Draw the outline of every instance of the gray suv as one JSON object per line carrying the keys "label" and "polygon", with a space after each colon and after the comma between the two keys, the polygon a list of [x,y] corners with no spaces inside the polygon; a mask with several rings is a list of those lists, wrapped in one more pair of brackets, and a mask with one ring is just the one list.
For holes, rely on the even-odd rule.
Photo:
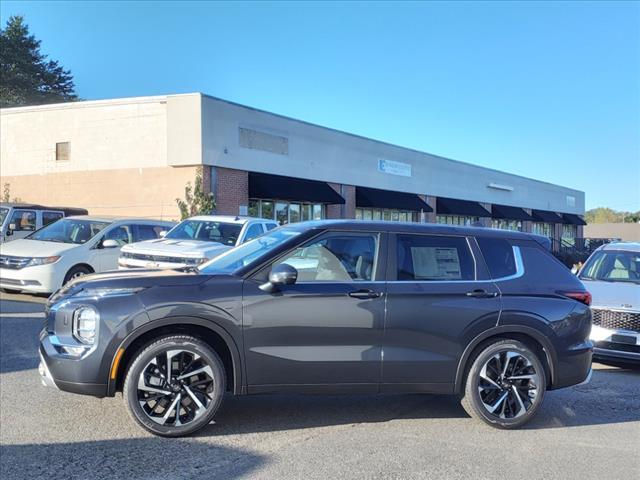
{"label": "gray suv", "polygon": [[590,296],[581,282],[550,254],[548,238],[515,232],[436,225],[354,221],[318,221],[282,226],[235,248],[202,265],[180,270],[133,270],[86,276],[67,285],[48,299],[46,321],[40,337],[41,373],[44,384],[67,391],[103,397],[121,391],[133,417],[146,430],[161,436],[184,436],[210,424],[226,392],[238,395],[278,392],[331,393],[378,393],[385,392],[458,394],[468,414],[498,428],[517,428],[538,413],[546,391],[581,383],[589,377],[592,357]]}

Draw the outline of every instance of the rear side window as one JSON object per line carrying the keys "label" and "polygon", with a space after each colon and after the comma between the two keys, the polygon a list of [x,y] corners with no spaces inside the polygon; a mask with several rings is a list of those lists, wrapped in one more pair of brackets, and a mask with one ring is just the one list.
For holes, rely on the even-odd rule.
{"label": "rear side window", "polygon": [[478,237],[477,240],[490,273],[493,279],[497,279],[517,274],[517,270],[513,247],[507,240],[496,238],[486,238]]}
{"label": "rear side window", "polygon": [[263,231],[262,226],[260,223],[255,223],[251,225],[250,225],[247,229],[244,240],[246,242],[259,236],[262,235]]}
{"label": "rear side window", "polygon": [[475,280],[475,264],[465,237],[418,235],[406,235],[402,234],[397,236],[397,281],[446,281]]}
{"label": "rear side window", "polygon": [[46,211],[42,211],[42,222],[43,226],[45,226],[58,220],[62,218],[63,218],[63,214],[59,212]]}

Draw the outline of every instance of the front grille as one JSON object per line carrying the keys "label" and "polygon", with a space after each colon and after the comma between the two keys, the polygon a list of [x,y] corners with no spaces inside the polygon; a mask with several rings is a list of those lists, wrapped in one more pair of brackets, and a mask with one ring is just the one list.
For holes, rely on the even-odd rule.
{"label": "front grille", "polygon": [[26,267],[31,260],[31,257],[23,257],[3,255],[4,256],[0,256],[0,268],[18,270]]}
{"label": "front grille", "polygon": [[155,255],[128,253],[121,253],[121,257],[137,260],[150,262],[161,263],[159,262],[168,263],[185,263],[189,260],[183,257],[178,257]]}
{"label": "front grille", "polygon": [[640,332],[640,313],[610,310],[598,309],[592,308],[593,320],[593,324],[606,328],[620,330],[625,330],[637,332]]}

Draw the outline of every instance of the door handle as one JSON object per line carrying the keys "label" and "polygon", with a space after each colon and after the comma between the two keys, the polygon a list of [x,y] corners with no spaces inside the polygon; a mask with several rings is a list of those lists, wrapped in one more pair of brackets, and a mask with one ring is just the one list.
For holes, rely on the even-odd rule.
{"label": "door handle", "polygon": [[352,292],[348,293],[349,296],[353,298],[364,299],[370,299],[377,298],[381,296],[381,293],[373,291],[374,290],[365,289],[361,289],[363,290],[359,290]]}
{"label": "door handle", "polygon": [[474,290],[466,293],[466,296],[476,298],[493,298],[499,295],[495,292],[489,292],[483,289],[476,289]]}

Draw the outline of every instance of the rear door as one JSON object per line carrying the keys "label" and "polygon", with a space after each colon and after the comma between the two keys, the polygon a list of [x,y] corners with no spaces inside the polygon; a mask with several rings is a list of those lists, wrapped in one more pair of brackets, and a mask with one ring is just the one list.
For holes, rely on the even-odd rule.
{"label": "rear door", "polygon": [[14,209],[11,214],[11,217],[7,225],[15,228],[9,229],[11,234],[7,236],[7,241],[11,241],[25,237],[37,229],[37,215],[35,210],[21,209]]}
{"label": "rear door", "polygon": [[383,390],[409,389],[447,393],[451,391],[455,378],[458,362],[468,341],[485,329],[495,325],[499,319],[500,305],[499,291],[489,277],[475,240],[464,236],[411,234],[399,233],[390,236],[387,299],[387,314],[385,326],[382,376]]}

